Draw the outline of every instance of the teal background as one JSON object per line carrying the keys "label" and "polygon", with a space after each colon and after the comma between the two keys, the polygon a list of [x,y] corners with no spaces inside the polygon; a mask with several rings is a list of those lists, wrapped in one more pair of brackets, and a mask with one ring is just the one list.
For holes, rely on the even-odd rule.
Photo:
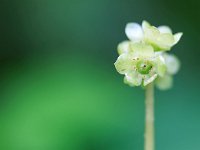
{"label": "teal background", "polygon": [[180,42],[172,50],[180,59],[182,64],[180,72],[175,77],[175,84],[172,90],[163,92],[156,89],[156,102],[155,106],[156,120],[156,150],[198,150],[200,146],[200,123],[199,80],[200,72],[199,68],[200,42],[200,2],[193,0],[185,1],[171,0],[74,0],[0,0],[0,7],[0,150],[143,150],[144,119],[144,91],[140,88],[132,88],[122,83],[123,77],[116,72],[113,64],[118,56],[116,50],[117,44],[126,39],[124,29],[127,22],[141,22],[147,20],[156,26],[165,24],[171,26],[174,32],[182,31],[184,35]]}

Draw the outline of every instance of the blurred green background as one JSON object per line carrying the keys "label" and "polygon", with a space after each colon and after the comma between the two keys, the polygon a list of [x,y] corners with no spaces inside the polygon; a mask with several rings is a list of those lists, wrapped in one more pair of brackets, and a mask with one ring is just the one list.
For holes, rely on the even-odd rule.
{"label": "blurred green background", "polygon": [[116,45],[127,38],[124,33],[125,24],[132,21],[141,23],[145,19],[157,26],[167,24],[176,32],[182,31],[184,35],[180,43],[174,47],[172,52],[178,56],[182,63],[181,71],[176,75],[174,88],[165,92],[156,90],[156,150],[198,150],[200,146],[200,104],[199,97],[200,69],[199,64],[200,44],[200,1],[192,0],[186,1],[170,0],[73,0],[0,0],[0,7],[0,150],[143,150],[144,117],[144,91],[140,88],[131,88],[122,83],[123,77],[116,72],[113,64],[117,58]]}

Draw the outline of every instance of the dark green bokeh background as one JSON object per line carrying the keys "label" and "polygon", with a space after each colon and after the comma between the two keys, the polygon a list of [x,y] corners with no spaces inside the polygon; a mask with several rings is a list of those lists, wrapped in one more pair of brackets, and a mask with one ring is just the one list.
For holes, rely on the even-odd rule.
{"label": "dark green bokeh background", "polygon": [[187,1],[171,0],[47,0],[0,0],[0,105],[0,150],[143,150],[144,116],[144,91],[139,88],[131,88],[123,84],[123,77],[116,72],[113,64],[117,57],[116,47],[118,43],[126,39],[124,29],[127,22],[140,22],[145,19],[155,25],[167,24],[176,32],[182,31],[184,35],[180,43],[171,50],[180,58],[182,65],[181,71],[175,78],[174,88],[168,91],[156,91],[156,144],[157,150],[198,150],[200,146],[200,108],[199,95],[200,72],[199,68],[200,42],[200,1],[192,0]]}

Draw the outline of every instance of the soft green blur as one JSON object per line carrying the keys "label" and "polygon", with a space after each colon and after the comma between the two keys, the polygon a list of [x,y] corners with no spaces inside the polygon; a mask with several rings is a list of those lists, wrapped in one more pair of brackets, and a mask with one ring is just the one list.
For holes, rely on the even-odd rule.
{"label": "soft green blur", "polygon": [[140,88],[131,88],[123,83],[123,77],[118,74],[113,65],[118,55],[116,49],[118,43],[126,39],[124,29],[127,22],[135,21],[140,23],[145,19],[155,25],[169,25],[175,33],[180,31],[184,33],[183,37],[178,45],[174,47],[173,51],[181,60],[181,70],[175,77],[174,88],[168,91],[156,91],[156,150],[198,150],[200,146],[199,138],[200,132],[200,104],[199,97],[200,71],[199,66],[200,44],[200,1],[191,0],[187,1],[170,0],[48,0],[0,0],[0,52],[1,66],[0,73],[0,150],[143,150],[144,114],[144,91]]}

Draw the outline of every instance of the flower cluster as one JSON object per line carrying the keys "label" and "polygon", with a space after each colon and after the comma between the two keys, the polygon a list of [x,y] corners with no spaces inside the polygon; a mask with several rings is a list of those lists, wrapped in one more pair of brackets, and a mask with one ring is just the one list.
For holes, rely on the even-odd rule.
{"label": "flower cluster", "polygon": [[143,20],[142,26],[136,23],[128,23],[126,26],[125,32],[129,40],[123,42],[118,45],[118,50],[119,56],[117,60],[114,65],[115,65],[117,71],[121,74],[125,75],[124,80],[125,83],[131,86],[141,86],[139,85],[145,86],[152,82],[156,79],[155,83],[157,87],[163,90],[171,87],[173,82],[172,76],[178,72],[180,65],[180,63],[177,57],[171,54],[167,53],[180,39],[182,35],[182,33],[173,34],[171,30],[168,26],[164,26],[156,27],[152,26],[147,22]]}

